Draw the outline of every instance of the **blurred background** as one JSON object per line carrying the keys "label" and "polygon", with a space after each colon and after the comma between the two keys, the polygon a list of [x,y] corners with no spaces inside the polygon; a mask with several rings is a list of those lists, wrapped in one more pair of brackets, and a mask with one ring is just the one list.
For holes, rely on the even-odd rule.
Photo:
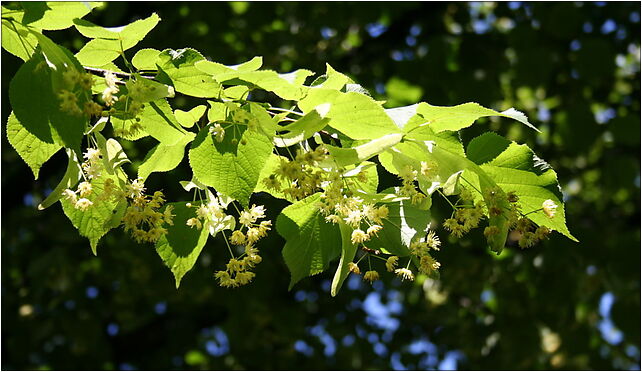
{"label": "blurred background", "polygon": [[[285,72],[302,67],[323,74],[326,62],[369,89],[376,99],[388,99],[387,108],[424,101],[437,105],[453,105],[470,101],[501,110],[513,107],[525,112],[542,133],[538,134],[509,120],[483,120],[463,133],[464,143],[488,129],[527,144],[556,169],[564,194],[568,226],[581,243],[574,243],[558,234],[528,251],[509,246],[500,257],[489,252],[479,231],[457,241],[438,229],[444,245],[437,258],[442,262],[441,281],[422,279],[406,284],[386,275],[372,287],[352,276],[336,298],[328,293],[333,270],[302,281],[288,293],[289,274],[280,253],[283,242],[276,233],[260,245],[264,258],[253,284],[232,291],[218,287],[212,273],[225,265],[226,255],[221,240],[209,241],[193,270],[184,278],[180,290],[151,245],[137,245],[118,229],[102,240],[96,258],[57,205],[39,213],[35,207],[60,180],[67,160],[60,152],[44,166],[37,181],[7,141],[2,125],[2,369],[396,369],[640,369],[640,2],[517,3],[485,3],[382,3],[258,3],[112,2],[84,17],[103,26],[119,26],[157,12],[163,20],[128,56],[144,46],[159,49],[193,47],[214,61],[235,65],[261,54],[265,67]],[[171,200],[185,200],[175,181],[191,178],[186,162],[168,174],[153,174],[147,183],[150,190],[163,189]],[[2,50],[2,123],[10,113],[7,91],[10,80],[22,61]],[[75,53],[86,41],[74,29],[46,34]],[[123,143],[130,158],[142,159],[153,142]],[[272,217],[284,204],[258,194],[252,201],[267,204]],[[449,207],[435,197],[435,219],[440,220]],[[180,97],[173,102],[176,108],[192,108],[196,103]]]}

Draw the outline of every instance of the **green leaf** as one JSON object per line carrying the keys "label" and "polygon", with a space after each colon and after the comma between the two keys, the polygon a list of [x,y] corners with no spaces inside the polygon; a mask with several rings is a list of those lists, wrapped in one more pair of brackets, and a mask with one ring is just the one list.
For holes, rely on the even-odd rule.
{"label": "green leaf", "polygon": [[340,254],[341,240],[341,234],[335,225],[325,222],[324,216],[320,214],[316,205],[319,200],[319,194],[315,194],[285,208],[277,218],[276,230],[286,241],[283,251],[283,256],[291,274],[290,289],[302,278],[318,274],[327,269],[329,262],[334,259]]}
{"label": "green leaf", "polygon": [[276,198],[291,201],[289,197],[288,197],[280,191],[273,190],[266,187],[263,181],[264,179],[276,174],[277,169],[280,167],[281,161],[287,161],[287,158],[270,152],[270,154],[258,177],[258,181],[253,193],[261,192],[265,192],[271,195]]}
{"label": "green leaf", "polygon": [[176,119],[169,105],[166,100],[162,99],[152,102],[146,103],[144,108],[139,116],[140,120],[139,124],[143,127],[144,131],[165,145],[173,145],[182,139],[187,132],[182,128],[180,124]]}
{"label": "green leaf", "polygon": [[329,125],[352,139],[373,139],[400,132],[400,130],[386,113],[382,106],[369,97],[355,92],[345,93],[334,90],[321,88],[310,89],[306,97],[298,103],[299,106],[305,114],[322,105],[330,104],[330,108],[325,117],[330,118]]}
{"label": "green leaf", "polygon": [[167,203],[164,209],[171,205],[173,208],[174,217],[172,226],[166,226],[168,233],[160,238],[156,244],[156,250],[159,255],[167,267],[171,270],[174,275],[177,289],[183,277],[194,265],[196,261],[207,241],[209,233],[206,228],[200,230],[186,226],[186,221],[190,218],[195,217],[195,209],[186,207],[186,202],[176,202],[174,203]]}
{"label": "green leaf", "polygon": [[193,108],[189,111],[185,111],[177,109],[173,112],[177,120],[183,127],[188,128],[193,127],[196,122],[203,116],[207,108],[205,105],[200,105]]}
{"label": "green leaf", "polygon": [[[548,164],[536,156],[528,146],[516,144],[493,133],[486,133],[470,141],[466,151],[486,174],[506,192],[515,192],[519,198],[523,213],[528,214],[528,218],[540,226],[545,226],[561,233],[572,240],[577,241],[568,230],[565,221],[564,205],[556,173]],[[558,205],[557,212],[553,218],[549,218],[542,212],[529,213],[541,209],[543,201],[551,199]],[[483,153],[490,154],[485,156],[479,156]]]}
{"label": "green leaf", "polygon": [[262,57],[255,57],[249,61],[236,65],[231,66],[227,66],[220,63],[204,60],[195,63],[195,67],[201,71],[209,75],[217,75],[229,73],[250,71],[254,71],[259,69],[262,65]]}
{"label": "green leaf", "polygon": [[60,30],[68,28],[74,24],[73,20],[76,18],[82,18],[94,8],[100,5],[100,2],[44,2],[22,3],[25,9],[25,13],[23,23],[35,28],[46,30]]}
{"label": "green leaf", "polygon": [[[488,192],[492,190],[498,190],[501,194],[501,189],[493,179],[481,168],[473,162],[446,147],[437,145],[425,144],[410,144],[416,146],[421,150],[425,149],[424,154],[425,158],[437,162],[439,166],[437,171],[442,180],[447,180],[450,176],[464,170],[464,174],[461,177],[465,183],[476,184],[484,197],[487,205],[493,204],[487,198]],[[496,226],[499,230],[499,234],[493,235],[489,240],[489,244],[492,250],[498,254],[502,251],[506,241],[509,225],[508,219],[506,211],[509,211],[509,204],[505,195],[498,195],[497,202],[499,209],[505,212],[497,216],[489,216],[489,226]],[[466,176],[471,174],[471,178]]]}
{"label": "green leaf", "polygon": [[208,101],[210,107],[207,113],[208,122],[225,121],[229,110],[227,105],[222,102]]}
{"label": "green leaf", "polygon": [[87,198],[94,204],[85,211],[76,209],[72,203],[65,199],[61,201],[64,213],[78,230],[80,235],[89,239],[92,251],[96,256],[97,252],[97,245],[101,237],[114,227],[115,224],[113,220],[114,215],[120,214],[119,205],[123,199],[118,199],[108,198],[104,200],[100,200],[100,196],[103,194],[105,181],[111,179],[118,183],[118,179],[114,176],[105,173],[91,181],[92,192]]}
{"label": "green leaf", "polygon": [[326,62],[326,73],[315,80],[312,84],[312,86],[316,86],[328,89],[340,90],[348,83],[353,81],[345,75],[335,70]]}
{"label": "green leaf", "polygon": [[68,156],[68,163],[66,171],[61,180],[51,193],[38,205],[38,210],[44,210],[62,198],[62,193],[65,189],[74,187],[82,177],[82,171],[80,167],[80,164],[75,153],[69,149],[65,149]]}
{"label": "green leaf", "polygon": [[7,138],[12,147],[17,151],[20,156],[31,169],[35,179],[38,179],[39,170],[42,165],[57,152],[63,147],[58,144],[48,143],[41,140],[30,132],[20,123],[12,112],[7,122]]}
{"label": "green leaf", "polygon": [[15,21],[11,21],[7,19],[2,19],[2,47],[10,53],[25,61],[29,60],[33,54],[38,41],[35,35],[27,28],[20,23],[24,12],[12,11],[2,6],[2,17],[11,17],[15,19]]}
{"label": "green leaf", "polygon": [[73,55],[70,51],[63,47],[54,43],[53,41],[39,32],[31,31],[37,38],[43,54],[46,56],[48,62],[56,66],[53,69],[60,73],[67,69],[74,67],[80,72],[84,72],[83,66]]}
{"label": "green leaf", "polygon": [[227,129],[223,142],[218,143],[206,128],[202,129],[192,143],[189,153],[190,164],[194,174],[200,181],[222,193],[239,201],[244,205],[248,205],[249,199],[257,184],[259,176],[273,148],[271,139],[262,133],[252,130],[247,130],[245,125],[235,125]]}
{"label": "green leaf", "polygon": [[440,132],[446,130],[455,131],[472,125],[474,121],[482,117],[493,116],[502,116],[512,118],[519,121],[533,129],[539,131],[531,124],[530,124],[524,114],[512,108],[503,112],[499,112],[483,107],[476,103],[467,103],[451,107],[435,106],[422,102],[417,106],[417,113],[423,117],[434,132]]}
{"label": "green leaf", "polygon": [[223,93],[224,97],[230,100],[241,100],[246,97],[249,92],[249,87],[241,85],[237,86],[234,86],[224,89]]}
{"label": "green leaf", "polygon": [[232,81],[237,82],[238,80],[248,83],[252,88],[257,87],[274,93],[281,98],[288,100],[300,100],[308,89],[303,86],[305,79],[313,74],[310,70],[297,70],[290,73],[282,74],[269,70],[256,71],[260,66],[263,61],[256,58],[253,60],[237,66],[226,66],[219,63],[208,61],[200,61],[195,63],[195,67],[202,72],[211,76],[217,81],[221,83]]}
{"label": "green leaf", "polygon": [[165,172],[173,169],[180,164],[184,156],[185,146],[195,138],[194,133],[189,132],[184,135],[185,136],[174,145],[167,145],[160,143],[150,150],[141,164],[138,169],[138,177],[146,180],[149,175],[154,172]]}
{"label": "green leaf", "polygon": [[437,133],[432,130],[430,126],[426,124],[425,120],[420,115],[415,115],[409,119],[404,127],[405,138],[409,140],[419,141],[424,143],[429,142],[433,143],[438,146],[462,157],[465,157],[463,146],[458,132],[454,131],[442,131]]}
{"label": "green leaf", "polygon": [[277,72],[269,70],[258,71],[238,72],[227,74],[212,76],[218,81],[224,81],[236,78],[240,80],[251,84],[259,88],[269,91],[286,100],[299,100],[304,96],[306,89],[302,84],[307,77],[313,74],[310,70],[299,70],[285,74],[278,74]]}
{"label": "green leaf", "polygon": [[313,136],[317,132],[325,128],[329,121],[329,119],[321,116],[316,110],[312,110],[294,122],[282,127],[277,127],[279,131],[283,131],[288,133],[281,134],[275,137],[274,142],[276,146],[283,147],[288,147],[307,139]]}
{"label": "green leaf", "polygon": [[354,190],[359,193],[376,194],[377,192],[379,182],[377,168],[376,163],[368,162],[364,162],[354,168],[347,171],[343,174],[344,177],[348,177],[355,176],[360,173],[365,173],[365,177],[366,181],[364,182],[359,181],[358,178],[353,179],[355,186]]}
{"label": "green leaf", "polygon": [[104,154],[103,159],[104,166],[107,172],[112,175],[117,174],[117,171],[123,164],[131,162],[126,155],[119,142],[112,138],[106,139],[99,133],[95,133],[96,138],[99,150]]}
{"label": "green leaf", "polygon": [[139,70],[157,70],[158,68],[155,63],[161,51],[151,48],[145,48],[137,51],[131,61],[132,65]]}
{"label": "green leaf", "polygon": [[136,21],[128,25],[119,27],[105,28],[84,20],[76,19],[74,23],[79,32],[85,36],[92,39],[77,53],[76,57],[83,65],[92,66],[102,66],[114,60],[124,51],[134,46],[146,36],[158,23],[161,20],[155,12],[150,17]]}
{"label": "green leaf", "polygon": [[505,138],[494,133],[486,133],[473,139],[469,144],[466,150],[466,157],[478,165],[491,161],[505,151],[510,146],[511,142]]}
{"label": "green leaf", "polygon": [[209,75],[196,68],[193,64],[206,59],[197,51],[190,48],[175,50],[168,49],[159,54],[156,63],[163,73],[159,75],[158,80],[164,83],[173,85],[177,92],[196,97],[204,98],[219,97],[222,90],[220,83],[215,80]]}
{"label": "green leaf", "polygon": [[[50,68],[40,55],[35,55],[34,57],[22,65],[12,80],[9,87],[9,98],[16,117],[26,130],[42,141],[48,143],[56,143],[70,148],[79,149],[88,119],[82,115],[69,114],[60,110],[58,99],[53,87],[54,83],[62,80],[62,70]],[[69,58],[63,50],[59,49],[47,56],[49,63],[62,63],[63,58]],[[78,105],[82,106],[87,99],[81,93],[78,98]],[[51,49],[57,49],[54,44]]]}
{"label": "green leaf", "polygon": [[170,86],[145,78],[139,77],[135,80],[127,80],[126,85],[129,97],[141,103],[145,103],[158,100],[165,98],[173,98],[175,94],[174,89]]}
{"label": "green leaf", "polygon": [[342,243],[341,256],[340,261],[332,281],[331,292],[331,296],[333,297],[337,295],[343,283],[349,274],[349,263],[352,263],[357,251],[357,245],[352,243],[351,238],[352,228],[342,222],[339,225]]}
{"label": "green leaf", "polygon": [[[431,219],[431,215],[430,211],[431,201],[430,197],[426,197],[421,204],[417,205],[412,204],[409,200],[402,200],[385,204],[389,210],[389,216],[383,220],[383,229],[378,232],[376,236],[372,237],[370,241],[366,243],[369,248],[382,250],[398,256],[406,256],[409,254],[408,247],[415,236],[425,234],[428,230]],[[384,194],[393,192],[392,188],[383,192]]]}
{"label": "green leaf", "polygon": [[54,143],[51,126],[49,122],[49,112],[54,104],[53,94],[51,83],[50,70],[46,67],[44,59],[39,56],[36,56],[22,65],[18,70],[11,81],[9,88],[9,98],[17,120],[22,124],[27,131],[36,137],[41,141],[47,143]]}

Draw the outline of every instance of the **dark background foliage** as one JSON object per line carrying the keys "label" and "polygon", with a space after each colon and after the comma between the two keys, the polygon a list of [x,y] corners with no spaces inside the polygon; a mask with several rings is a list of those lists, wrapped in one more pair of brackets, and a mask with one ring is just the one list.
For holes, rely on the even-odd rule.
{"label": "dark background foliage", "polygon": [[[568,226],[581,243],[574,243],[557,234],[544,243],[527,250],[509,246],[500,257],[489,253],[479,231],[457,241],[438,228],[443,241],[441,280],[402,284],[389,276],[373,288],[352,277],[336,299],[328,295],[332,271],[299,282],[291,292],[287,291],[289,275],[280,254],[283,242],[275,233],[261,245],[264,256],[254,284],[233,290],[219,288],[211,274],[225,263],[222,241],[209,242],[196,265],[176,291],[172,277],[151,246],[134,244],[121,230],[113,230],[100,244],[98,258],[92,255],[87,241],[79,236],[58,205],[39,213],[34,207],[54,187],[64,170],[65,157],[61,152],[45,165],[37,182],[2,134],[2,369],[447,369],[640,369],[640,3],[403,3],[249,3],[117,2],[93,11],[86,19],[105,26],[118,26],[157,12],[163,20],[137,48],[195,48],[212,60],[232,65],[262,54],[265,66],[283,72],[303,67],[322,74],[326,62],[368,88],[377,99],[387,99],[392,107],[422,100],[441,106],[473,101],[501,110],[512,106],[527,113],[542,135],[507,120],[483,120],[462,134],[465,141],[489,129],[528,145],[556,169],[566,199]],[[148,188],[165,190],[171,199],[184,198],[174,181],[191,177],[185,163],[177,171],[150,176]],[[8,83],[22,61],[2,51],[2,119],[5,123],[10,111],[7,95]],[[83,44],[82,37],[72,29],[47,34],[75,52]],[[142,159],[150,143],[125,144],[130,158]],[[253,201],[267,204],[273,218],[282,204],[258,194]],[[446,204],[435,196],[437,222],[447,211]],[[180,98],[173,101],[177,108],[190,108],[196,103]]]}

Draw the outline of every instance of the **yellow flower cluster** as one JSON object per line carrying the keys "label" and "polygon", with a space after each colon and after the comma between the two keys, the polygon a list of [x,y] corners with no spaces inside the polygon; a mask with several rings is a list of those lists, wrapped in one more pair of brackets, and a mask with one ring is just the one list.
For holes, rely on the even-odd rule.
{"label": "yellow flower cluster", "polygon": [[134,137],[144,129],[142,125],[139,118],[131,119],[124,122],[129,124],[129,128],[125,129],[125,125],[121,128],[114,127],[114,135],[116,136],[123,137],[127,138]]}
{"label": "yellow flower cluster", "polygon": [[120,81],[113,72],[109,72],[105,72],[104,76],[106,87],[103,91],[102,95],[102,99],[107,106],[112,106],[119,98],[115,96],[119,91],[118,84],[116,83]]}
{"label": "yellow flower cluster", "polygon": [[78,88],[84,91],[92,90],[93,80],[91,74],[77,71],[75,68],[71,68],[62,73],[64,86],[58,94],[60,109],[65,112],[74,115],[79,116],[84,114],[86,116],[97,116],[101,114],[103,107],[92,101],[86,102],[82,108],[78,106]]}
{"label": "yellow flower cluster", "polygon": [[520,237],[518,241],[518,244],[522,249],[531,247],[540,241],[548,237],[551,231],[547,227],[543,226],[536,227],[529,219],[525,217],[521,217],[518,221],[515,227],[514,231],[518,232]]}
{"label": "yellow flower cluster", "polygon": [[238,287],[250,283],[255,276],[255,272],[249,271],[262,261],[261,257],[258,253],[258,249],[248,244],[245,248],[244,258],[231,258],[226,266],[226,270],[218,271],[215,273],[215,277],[219,280],[219,284],[223,287]]}
{"label": "yellow flower cluster", "polygon": [[216,141],[220,143],[221,142],[222,142],[225,136],[225,130],[219,123],[215,123],[215,124],[210,126],[208,130],[210,134],[211,135],[215,136]]}
{"label": "yellow flower cluster", "polygon": [[87,148],[87,149],[83,156],[85,160],[81,166],[82,169],[85,173],[88,179],[91,179],[99,177],[104,167],[101,151],[96,148]]}
{"label": "yellow flower cluster", "polygon": [[251,270],[262,261],[259,251],[255,246],[256,242],[260,239],[266,236],[272,225],[271,220],[257,221],[265,216],[265,207],[253,205],[249,210],[245,210],[240,213],[239,220],[240,228],[233,231],[228,240],[234,245],[245,245],[244,253],[240,258],[232,257],[229,261],[225,270],[216,272],[215,276],[219,281],[220,285],[224,287],[236,287],[250,283],[255,275]]}
{"label": "yellow flower cluster", "polygon": [[[402,185],[399,191],[400,195],[410,197],[413,204],[418,204],[426,197],[423,193],[419,192],[415,186],[415,183],[417,175],[417,171],[412,168],[414,167],[407,165],[400,171],[399,176],[402,180]],[[428,175],[429,174],[434,171],[436,164],[423,162],[422,167],[422,175],[425,171]]]}
{"label": "yellow flower cluster", "polygon": [[558,207],[553,200],[549,199],[546,199],[542,204],[542,209],[545,215],[549,218],[553,218],[555,215]]}
{"label": "yellow flower cluster", "polygon": [[377,280],[379,280],[379,273],[376,271],[372,270],[365,272],[363,279],[372,283]]}
{"label": "yellow flower cluster", "polygon": [[138,242],[155,242],[168,231],[163,227],[164,224],[173,225],[173,207],[169,204],[162,213],[160,210],[165,201],[162,191],[156,191],[151,197],[144,194],[145,189],[141,180],[135,180],[126,186],[125,196],[131,201],[126,211],[123,220],[125,231],[130,232],[131,236]]}
{"label": "yellow flower cluster", "polygon": [[420,262],[419,267],[420,272],[427,274],[430,274],[439,269],[440,265],[429,253],[430,250],[438,251],[440,249],[441,241],[434,231],[430,231],[424,238],[411,242],[409,249],[411,255],[418,257]]}
{"label": "yellow flower cluster", "polygon": [[[327,222],[334,223],[344,222],[354,229],[351,235],[351,240],[353,244],[359,244],[368,241],[382,229],[383,221],[388,215],[389,211],[386,206],[375,207],[374,205],[365,203],[362,199],[356,197],[344,198],[331,198],[325,193],[322,200],[319,204],[319,208],[324,215]],[[361,230],[361,225],[368,226],[365,231]]]}
{"label": "yellow flower cluster", "polygon": [[461,237],[472,229],[477,227],[484,215],[482,202],[478,202],[473,208],[466,207],[457,209],[454,213],[454,216],[444,221],[444,228],[452,233],[455,237]]}
{"label": "yellow flower cluster", "polygon": [[275,174],[263,179],[263,183],[269,188],[276,191],[281,191],[286,195],[293,199],[300,200],[319,191],[323,182],[328,180],[328,172],[325,172],[318,167],[319,163],[327,158],[328,154],[327,150],[324,146],[320,146],[312,151],[306,151],[298,150],[294,160],[288,161],[282,160]]}

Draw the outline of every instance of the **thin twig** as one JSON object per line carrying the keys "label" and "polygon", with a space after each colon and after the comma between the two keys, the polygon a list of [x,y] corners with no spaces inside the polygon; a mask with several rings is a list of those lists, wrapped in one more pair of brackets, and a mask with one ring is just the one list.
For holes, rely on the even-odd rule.
{"label": "thin twig", "polygon": [[[132,76],[134,74],[122,72],[118,72],[104,69],[96,68],[92,67],[84,66],[82,67],[88,72],[95,75],[99,76],[104,77],[105,73],[110,72],[116,76],[120,78],[128,78]],[[149,76],[145,76],[141,75],[141,77],[153,80],[154,78],[155,77]]]}

